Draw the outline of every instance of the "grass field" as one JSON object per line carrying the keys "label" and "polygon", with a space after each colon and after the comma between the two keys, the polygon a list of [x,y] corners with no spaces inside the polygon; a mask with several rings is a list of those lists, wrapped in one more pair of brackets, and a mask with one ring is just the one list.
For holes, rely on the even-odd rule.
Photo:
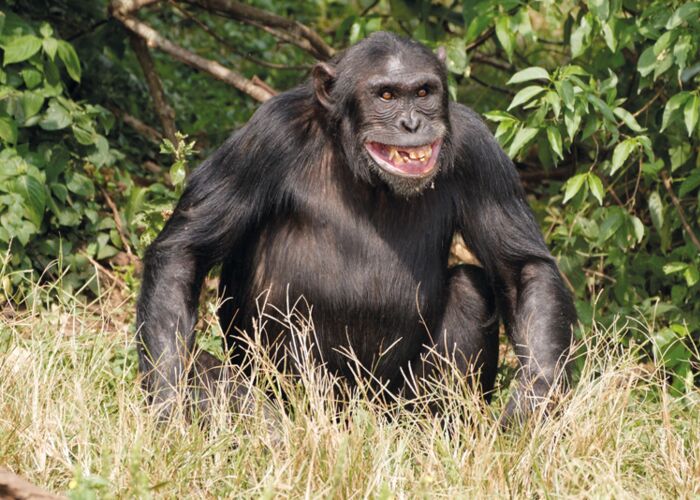
{"label": "grass field", "polygon": [[[77,498],[145,497],[305,497],[344,498],[601,497],[684,498],[700,496],[700,395],[697,391],[679,399],[666,392],[661,374],[651,363],[641,363],[637,349],[620,344],[626,328],[645,328],[632,323],[612,330],[589,330],[582,344],[588,355],[580,363],[577,386],[560,404],[556,417],[503,432],[494,420],[507,394],[508,378],[499,379],[502,387],[489,407],[460,383],[443,386],[444,418],[431,417],[420,402],[410,411],[403,400],[387,406],[368,396],[368,386],[348,394],[349,403],[338,407],[330,402],[334,382],[323,371],[310,366],[297,381],[288,379],[262,367],[250,387],[250,402],[245,412],[233,412],[224,403],[216,404],[208,426],[180,419],[164,427],[144,405],[144,397],[137,384],[136,359],[130,327],[133,301],[106,292],[92,304],[84,304],[52,285],[34,286],[33,299],[19,308],[5,304],[0,315],[0,464],[51,491]],[[261,387],[283,388],[289,401],[284,405],[261,396]]]}

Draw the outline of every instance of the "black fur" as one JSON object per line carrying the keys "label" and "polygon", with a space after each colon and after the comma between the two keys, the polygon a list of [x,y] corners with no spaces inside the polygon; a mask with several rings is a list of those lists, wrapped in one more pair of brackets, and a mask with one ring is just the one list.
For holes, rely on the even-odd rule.
{"label": "black fur", "polygon": [[[421,44],[381,32],[354,46],[330,62],[318,66],[311,81],[271,99],[190,176],[187,187],[166,227],[147,251],[138,314],[141,371],[145,374],[145,386],[157,403],[170,399],[193,345],[197,303],[202,281],[211,266],[222,262],[221,293],[226,299],[219,313],[237,362],[244,356],[235,329],[249,329],[257,312],[256,299],[266,292],[267,302],[284,310],[289,300],[311,305],[320,356],[332,371],[351,377],[346,358],[338,350],[350,346],[364,364],[397,391],[403,386],[402,369],[423,361],[431,345],[457,356],[467,371],[467,360],[479,361],[483,390],[492,388],[499,356],[495,310],[499,310],[523,367],[520,384],[506,412],[528,412],[533,396],[544,395],[564,367],[575,314],[572,302],[526,202],[514,166],[477,115],[463,105],[447,101],[445,66]],[[419,179],[397,178],[379,169],[363,146],[374,137],[411,141],[414,132],[401,131],[396,122],[411,108],[424,121],[424,134],[443,138],[437,170]],[[397,79],[397,86],[421,70],[437,77],[436,101],[418,101],[409,96],[390,109],[365,90],[362,83],[377,75]],[[467,266],[450,270],[447,262],[453,233],[460,232],[484,269]],[[288,332],[274,326],[267,329],[268,341],[288,342]]]}

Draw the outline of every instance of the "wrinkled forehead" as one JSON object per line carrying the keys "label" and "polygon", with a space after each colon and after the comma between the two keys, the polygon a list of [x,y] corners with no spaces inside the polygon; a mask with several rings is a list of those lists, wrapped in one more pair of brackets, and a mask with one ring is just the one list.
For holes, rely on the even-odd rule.
{"label": "wrinkled forehead", "polygon": [[391,43],[385,45],[373,44],[366,47],[356,47],[360,50],[350,52],[344,62],[348,72],[359,81],[378,75],[399,78],[419,72],[431,72],[438,76],[440,75],[437,59],[433,54],[423,47],[417,44],[413,45],[400,45]]}
{"label": "wrinkled forehead", "polygon": [[409,87],[430,84],[436,87],[440,87],[441,73],[436,64],[436,60],[429,55],[418,51],[403,51],[399,54],[376,54],[374,59],[366,61],[362,70],[354,73],[352,77],[355,81],[356,88],[364,88],[371,89],[380,87],[384,85],[391,86],[399,85]]}

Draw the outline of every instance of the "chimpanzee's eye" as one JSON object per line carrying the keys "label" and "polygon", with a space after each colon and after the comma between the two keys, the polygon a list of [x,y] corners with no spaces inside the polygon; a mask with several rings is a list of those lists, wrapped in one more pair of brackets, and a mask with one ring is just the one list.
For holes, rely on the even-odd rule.
{"label": "chimpanzee's eye", "polygon": [[423,87],[422,88],[418,90],[417,95],[419,97],[425,97],[428,95],[428,91],[427,88]]}
{"label": "chimpanzee's eye", "polygon": [[380,96],[383,100],[388,101],[394,99],[394,95],[391,91],[387,89],[383,89],[380,93]]}

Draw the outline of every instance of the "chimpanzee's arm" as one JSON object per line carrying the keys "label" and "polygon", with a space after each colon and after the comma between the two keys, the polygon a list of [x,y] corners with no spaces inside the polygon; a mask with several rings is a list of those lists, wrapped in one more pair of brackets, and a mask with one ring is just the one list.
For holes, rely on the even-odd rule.
{"label": "chimpanzee's arm", "polygon": [[526,414],[536,406],[538,398],[546,395],[552,384],[566,382],[566,359],[572,338],[572,328],[576,315],[571,297],[563,282],[555,261],[544,243],[540,230],[526,201],[514,165],[498,145],[490,132],[477,116],[463,107],[453,106],[453,137],[459,142],[455,144],[456,158],[455,174],[463,187],[463,197],[457,202],[459,223],[465,242],[483,264],[494,286],[505,325],[521,365],[518,387],[507,405],[505,417],[509,418],[515,414]]}
{"label": "chimpanzee's arm", "polygon": [[269,193],[275,186],[274,176],[266,172],[272,162],[267,158],[261,158],[262,164],[257,163],[254,154],[257,144],[251,144],[251,131],[243,129],[230,138],[223,146],[194,171],[178,204],[163,230],[146,252],[142,284],[137,310],[137,321],[139,348],[139,365],[144,378],[144,386],[155,404],[172,400],[177,384],[181,381],[187,356],[191,352],[194,342],[193,328],[196,322],[198,300],[202,282],[209,269],[226,255],[241,237],[263,214],[271,197]]}

